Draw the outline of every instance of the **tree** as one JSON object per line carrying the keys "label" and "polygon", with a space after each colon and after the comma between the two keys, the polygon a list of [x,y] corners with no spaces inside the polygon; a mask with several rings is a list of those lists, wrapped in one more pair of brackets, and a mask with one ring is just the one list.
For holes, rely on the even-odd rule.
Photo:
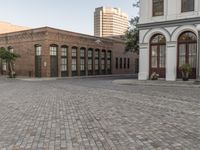
{"label": "tree", "polygon": [[0,48],[0,58],[5,61],[6,61],[7,65],[8,65],[8,69],[9,77],[11,78],[15,77],[14,65],[14,61],[19,57],[20,57],[20,55],[13,53],[9,51],[4,48]]}
{"label": "tree", "polygon": [[[125,40],[126,46],[125,51],[128,52],[132,52],[139,53],[139,31],[137,27],[137,25],[139,21],[139,17],[137,16],[133,18],[128,22],[130,22],[130,26],[128,30],[126,31],[125,36],[126,42]],[[133,7],[139,7],[139,3],[141,3],[137,0],[136,0],[133,5]]]}
{"label": "tree", "polygon": [[140,3],[140,1],[139,0],[135,0],[134,4],[133,2],[133,7],[139,7]]}
{"label": "tree", "polygon": [[137,16],[133,18],[130,21],[130,26],[128,30],[125,35],[126,39],[125,44],[126,42],[126,46],[125,51],[128,52],[128,51],[130,52],[134,52],[138,53],[139,51],[139,31],[137,27],[138,21],[139,21],[139,17]]}

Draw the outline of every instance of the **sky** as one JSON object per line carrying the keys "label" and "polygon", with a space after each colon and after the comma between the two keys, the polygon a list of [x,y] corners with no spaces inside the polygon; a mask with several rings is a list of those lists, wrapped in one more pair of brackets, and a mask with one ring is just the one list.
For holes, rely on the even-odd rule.
{"label": "sky", "polygon": [[123,12],[127,13],[130,18],[138,15],[138,9],[132,7],[132,5],[135,0],[0,0],[1,6],[0,21],[8,22],[17,25],[25,26],[33,28],[41,27],[46,26],[62,29],[70,31],[76,32],[93,35],[93,15],[96,7],[105,6],[121,8]]}

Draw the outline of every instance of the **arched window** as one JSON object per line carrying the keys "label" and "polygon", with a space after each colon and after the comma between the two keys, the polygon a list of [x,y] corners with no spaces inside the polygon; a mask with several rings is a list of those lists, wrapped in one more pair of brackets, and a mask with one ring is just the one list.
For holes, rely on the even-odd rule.
{"label": "arched window", "polygon": [[[177,69],[179,70],[179,67],[184,64],[190,64],[193,69],[192,76],[190,77],[195,78],[196,76],[196,68],[197,52],[197,38],[195,34],[192,32],[188,31],[181,34],[178,39],[178,65]],[[178,70],[178,77],[181,77],[181,74]]]}
{"label": "arched window", "polygon": [[41,56],[42,50],[42,49],[41,45],[35,45],[35,56]]}
{"label": "arched window", "polygon": [[68,74],[67,69],[68,71],[68,62],[67,64],[68,60],[67,58],[68,56],[68,46],[64,45],[62,46],[61,47],[61,65],[60,63],[61,67],[61,75],[62,77],[66,77]]}
{"label": "arched window", "polygon": [[152,8],[153,16],[160,16],[164,15],[164,0],[152,0],[153,4],[152,2]]}
{"label": "arched window", "polygon": [[83,47],[81,47],[80,50],[80,74],[81,76],[85,75],[85,70],[86,66],[85,65],[86,59],[85,54],[86,56],[86,49]]}
{"label": "arched window", "polygon": [[58,77],[58,56],[57,58],[58,54],[58,45],[54,44],[53,44],[51,45],[50,46],[50,67],[51,75],[50,73],[51,77]]}
{"label": "arched window", "polygon": [[35,45],[35,77],[39,77],[43,76],[41,75],[42,61],[42,46],[40,45]]}
{"label": "arched window", "polygon": [[112,61],[112,51],[110,50],[108,50],[107,55],[107,70],[108,74],[111,74],[111,70],[112,68],[111,65],[112,67],[111,61],[112,63],[111,59]]}
{"label": "arched window", "polygon": [[99,71],[99,66],[100,62],[99,64],[100,60],[99,57],[100,59],[100,51],[101,50],[97,49],[95,51],[95,73],[97,76],[100,72],[99,73],[100,69]]}
{"label": "arched window", "polygon": [[166,41],[165,37],[161,34],[157,34],[155,35],[151,38],[150,45],[150,75],[154,72],[155,72],[162,78],[166,77],[165,76],[165,61],[166,45]]}
{"label": "arched window", "polygon": [[92,75],[93,73],[93,50],[94,49],[90,48],[88,50],[88,57],[87,55],[88,59],[88,75]]}
{"label": "arched window", "polygon": [[194,8],[195,4],[194,0],[181,0],[181,11],[184,12],[194,11]]}
{"label": "arched window", "polygon": [[57,52],[58,46],[54,44],[53,44],[51,45],[50,46],[50,56],[57,56]]}
{"label": "arched window", "polygon": [[79,48],[75,47],[72,47],[72,76],[77,76],[77,49]]}
{"label": "arched window", "polygon": [[[0,59],[0,71],[2,75],[4,71],[7,71],[7,64],[5,60]],[[4,47],[0,47],[0,49],[6,50],[6,48]]]}
{"label": "arched window", "polygon": [[106,72],[106,50],[102,50],[101,53],[101,68],[102,74],[105,74]]}

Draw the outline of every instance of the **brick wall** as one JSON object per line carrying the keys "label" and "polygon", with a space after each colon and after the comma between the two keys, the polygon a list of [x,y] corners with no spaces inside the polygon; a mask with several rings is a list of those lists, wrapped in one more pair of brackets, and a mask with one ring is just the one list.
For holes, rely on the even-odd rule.
{"label": "brick wall", "polygon": [[[86,57],[87,55],[87,50],[92,47],[93,51],[93,54],[95,54],[95,49],[100,49],[100,55],[102,50],[105,50],[107,55],[108,50],[112,50],[112,74],[129,74],[135,72],[135,66],[134,62],[135,62],[136,55],[132,53],[124,53],[124,47],[125,47],[124,43],[120,41],[102,38],[81,34],[67,31],[50,28],[49,27],[40,28],[24,31],[17,32],[5,34],[0,34],[0,47],[8,48],[10,46],[13,48],[14,52],[20,54],[21,57],[16,60],[15,65],[15,70],[18,76],[35,76],[35,45],[40,45],[42,48],[42,62],[41,73],[42,77],[50,77],[51,70],[50,69],[50,53],[49,49],[51,44],[57,45],[58,51],[57,55],[58,59],[58,76],[61,76],[60,66],[61,58],[61,46],[65,45],[68,46],[68,76],[71,76],[71,64],[72,60],[71,53],[71,48],[75,46],[79,49],[77,55],[79,59],[80,53],[80,48],[83,47],[86,49]],[[130,68],[126,68],[116,69],[115,64],[116,57],[121,58],[125,58],[130,59]],[[78,66],[77,71],[80,76],[80,69]],[[85,61],[86,65],[86,71],[87,69],[87,57]],[[80,67],[80,61],[78,58],[77,62]],[[92,72],[95,74],[95,71]],[[92,58],[95,59],[95,57]],[[94,63],[94,59],[93,62]]]}

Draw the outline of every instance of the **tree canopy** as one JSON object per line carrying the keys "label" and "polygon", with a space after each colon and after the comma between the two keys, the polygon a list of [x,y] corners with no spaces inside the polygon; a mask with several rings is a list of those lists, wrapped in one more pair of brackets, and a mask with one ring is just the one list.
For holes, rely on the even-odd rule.
{"label": "tree canopy", "polygon": [[130,52],[134,52],[138,53],[139,49],[139,31],[137,27],[138,21],[139,21],[139,17],[137,16],[133,18],[130,21],[130,26],[128,30],[125,35],[126,39],[126,46],[125,51],[128,52],[128,51]]}
{"label": "tree canopy", "polygon": [[0,59],[4,60],[6,62],[8,66],[8,70],[9,76],[10,78],[14,78],[16,74],[14,70],[14,61],[19,57],[21,56],[19,55],[9,51],[4,48],[0,48]]}
{"label": "tree canopy", "polygon": [[11,52],[7,50],[4,48],[0,48],[0,58],[8,62],[11,61],[15,61],[17,57],[18,59],[19,55]]}
{"label": "tree canopy", "polygon": [[[128,52],[132,52],[139,53],[139,31],[137,27],[137,25],[139,21],[139,16],[137,16],[133,18],[129,21],[130,25],[129,29],[126,31],[125,35],[126,43],[125,41],[126,45],[125,51]],[[137,7],[138,9],[140,2],[139,0],[135,0],[133,4],[133,7]]]}

